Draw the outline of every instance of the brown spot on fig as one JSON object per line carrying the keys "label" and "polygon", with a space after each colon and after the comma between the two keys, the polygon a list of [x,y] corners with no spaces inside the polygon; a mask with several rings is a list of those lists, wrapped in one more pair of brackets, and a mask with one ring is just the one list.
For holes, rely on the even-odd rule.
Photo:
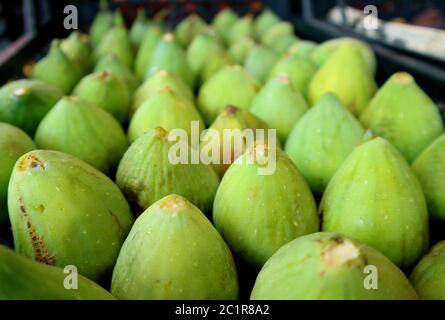
{"label": "brown spot on fig", "polygon": [[38,158],[33,154],[28,154],[30,155],[25,156],[18,165],[18,171],[21,172],[25,171],[29,169],[39,168],[45,170],[45,165],[43,161]]}

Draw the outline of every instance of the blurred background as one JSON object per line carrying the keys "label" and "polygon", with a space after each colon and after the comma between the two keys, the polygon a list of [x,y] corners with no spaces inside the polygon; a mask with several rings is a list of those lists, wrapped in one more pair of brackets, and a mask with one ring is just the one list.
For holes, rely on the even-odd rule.
{"label": "blurred background", "polygon": [[[319,42],[335,37],[352,36],[367,41],[375,49],[379,62],[379,69],[377,80],[386,78],[395,71],[403,70],[412,73],[433,98],[441,96],[445,81],[445,1],[433,0],[321,0],[280,0],[276,1],[258,0],[197,0],[193,1],[177,0],[109,0],[109,6],[113,9],[119,8],[124,15],[129,27],[132,23],[139,8],[145,8],[148,17],[153,17],[161,12],[165,14],[166,21],[173,27],[191,13],[197,13],[209,22],[219,10],[230,7],[240,15],[249,13],[258,14],[263,8],[268,7],[274,11],[282,18],[290,21],[294,24],[297,35],[303,38]],[[67,36],[71,30],[64,29],[65,5],[75,5],[78,11],[78,29],[87,32],[99,6],[99,1],[83,0],[74,1],[54,0],[18,0],[18,1],[0,1],[0,79],[2,83],[12,78],[18,77],[23,64],[30,59],[36,59],[43,54],[52,39]],[[370,9],[370,5],[378,11],[377,28],[364,29],[364,8]]]}

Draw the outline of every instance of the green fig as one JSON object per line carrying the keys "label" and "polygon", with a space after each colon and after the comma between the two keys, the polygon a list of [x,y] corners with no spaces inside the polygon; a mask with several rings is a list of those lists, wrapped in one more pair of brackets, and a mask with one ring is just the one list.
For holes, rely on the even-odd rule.
{"label": "green fig", "polygon": [[183,82],[181,78],[165,70],[161,70],[146,80],[135,92],[132,98],[131,115],[149,98],[153,95],[162,90],[168,87],[172,91],[177,95],[183,98],[188,100],[193,103],[194,101],[194,95],[191,89]]}
{"label": "green fig", "polygon": [[315,194],[322,194],[331,179],[341,164],[352,151],[360,142],[365,132],[361,124],[339,101],[333,94],[327,94],[320,99],[318,103],[305,114],[296,124],[293,128],[286,142],[285,151],[302,174]]}
{"label": "green fig", "polygon": [[77,31],[73,31],[67,39],[61,41],[60,47],[69,59],[70,58],[81,71],[83,76],[91,70],[92,66],[92,54],[90,40],[88,36]]}
{"label": "green fig", "polygon": [[294,29],[291,23],[289,22],[284,22],[284,21],[276,24],[269,29],[262,35],[260,39],[262,44],[268,46],[268,47],[272,47],[272,45],[276,40],[284,37],[288,35],[293,35],[294,33]]}
{"label": "green fig", "polygon": [[407,73],[400,72],[393,75],[380,89],[363,112],[360,119],[365,126],[369,128],[375,133],[385,138],[397,147],[409,162],[413,162],[425,148],[444,132],[444,125],[437,107],[434,103],[416,83],[413,77]]}
{"label": "green fig", "polygon": [[243,39],[254,36],[253,35],[253,16],[250,14],[248,14],[243,17],[235,22],[230,29],[228,36],[229,43],[232,44],[236,43],[240,41],[243,41]]}
{"label": "green fig", "polygon": [[191,102],[177,94],[168,87],[166,87],[146,100],[137,110],[133,116],[129,125],[128,132],[128,138],[131,143],[146,132],[156,127],[162,127],[169,131],[173,129],[182,129],[190,134],[191,124],[194,121],[198,122],[201,131],[204,127],[204,122],[199,112]]}
{"label": "green fig", "polygon": [[262,83],[266,82],[269,74],[272,69],[277,61],[277,55],[270,49],[260,45],[258,45],[251,49],[248,54],[246,58],[244,63],[244,67],[257,79]]}
{"label": "green fig", "polygon": [[109,31],[113,24],[113,13],[109,10],[108,5],[108,0],[100,0],[99,11],[95,17],[93,21],[89,32],[92,40],[93,44],[97,45],[101,41],[105,34]]}
{"label": "green fig", "polygon": [[17,252],[40,262],[61,267],[72,265],[76,267],[79,273],[94,281],[102,279],[112,268],[116,260],[121,246],[134,221],[128,204],[119,189],[109,178],[93,167],[73,156],[56,151],[44,150],[36,150],[23,155],[16,163],[11,176],[8,193],[8,206],[14,240],[14,245]]}
{"label": "green fig", "polygon": [[258,91],[260,86],[256,79],[252,76],[243,68],[237,65],[231,65],[223,68],[214,75],[200,88],[198,99],[198,107],[207,125],[210,125],[224,108],[228,104],[234,105],[242,109],[248,109],[252,100]]}
{"label": "green fig", "polygon": [[106,71],[112,74],[126,84],[129,93],[132,94],[138,87],[140,83],[138,77],[125,65],[115,56],[112,54],[108,54],[100,59],[97,63],[94,69],[94,72]]}
{"label": "green fig", "polygon": [[233,25],[237,22],[238,18],[237,14],[230,9],[226,9],[219,11],[219,12],[215,17],[212,22],[212,25],[218,33],[225,41],[228,44],[231,29]]}
{"label": "green fig", "polygon": [[293,88],[287,74],[283,73],[278,75],[275,79],[271,79],[261,90],[255,97],[252,102],[249,110],[255,115],[267,123],[272,128],[276,128],[280,141],[284,143],[293,127],[300,119],[308,109],[308,105],[303,96]]}
{"label": "green fig", "polygon": [[201,73],[201,82],[203,83],[207,82],[210,78],[220,70],[224,67],[235,64],[234,59],[231,58],[227,51],[223,50],[222,50],[209,57]]}
{"label": "green fig", "polygon": [[251,49],[252,49],[256,46],[255,42],[252,38],[248,37],[245,37],[231,44],[228,50],[228,52],[230,56],[235,62],[239,64],[243,64],[244,63],[247,56]]}
{"label": "green fig", "polygon": [[[183,196],[206,213],[210,213],[214,197],[219,184],[219,178],[210,166],[200,162],[192,163],[192,150],[187,141],[175,142],[177,138],[162,128],[157,127],[144,134],[131,145],[121,161],[118,168],[116,179],[118,185],[137,212],[141,212],[163,197],[173,193]],[[179,146],[186,153],[178,156],[185,157],[185,161],[176,161],[176,154],[171,153]]]}
{"label": "green fig", "polygon": [[285,56],[280,60],[276,64],[273,68],[269,76],[269,80],[270,79],[276,78],[279,74],[284,73],[288,74],[291,83],[294,89],[300,92],[305,98],[308,97],[308,91],[309,85],[312,79],[316,72],[316,68],[314,64],[310,61],[306,59],[300,57],[296,55],[288,55],[290,56]]}
{"label": "green fig", "polygon": [[10,177],[15,163],[20,156],[36,148],[36,147],[32,139],[22,130],[7,123],[0,122],[0,201],[0,229],[7,226],[9,221],[7,203],[7,194]]}
{"label": "green fig", "polygon": [[125,134],[119,123],[108,113],[102,109],[93,105],[76,96],[69,96],[61,99],[45,117],[40,124],[36,132],[35,139],[37,145],[42,149],[47,149],[60,151],[71,154],[95,167],[104,173],[109,174],[113,172],[127,148],[127,142]]}
{"label": "green fig", "polygon": [[73,94],[78,96],[112,114],[119,122],[123,123],[127,118],[130,101],[130,95],[127,86],[118,78],[111,73],[106,71],[99,71],[91,74],[83,78],[74,89]]}
{"label": "green fig", "polygon": [[325,42],[321,44],[315,49],[311,55],[312,61],[319,67],[323,66],[331,57],[335,51],[341,47],[345,44],[353,45],[357,47],[359,50],[371,75],[375,75],[377,68],[377,64],[376,57],[374,53],[372,48],[365,42],[352,38],[342,37],[344,38],[336,38]]}
{"label": "green fig", "polygon": [[186,47],[191,43],[195,36],[201,32],[206,26],[205,21],[196,13],[191,14],[179,23],[175,30],[175,36],[178,42],[181,46]]}
{"label": "green fig", "polygon": [[161,70],[166,70],[178,76],[191,88],[194,86],[194,77],[189,65],[184,51],[179,44],[177,44],[172,33],[166,33],[159,41],[153,53],[144,78],[146,79],[155,74]]}
{"label": "green fig", "polygon": [[153,26],[148,29],[145,34],[136,56],[134,68],[136,74],[140,79],[144,79],[146,72],[151,60],[152,55],[158,43],[162,36],[163,32],[161,28]]}
{"label": "green fig", "polygon": [[135,299],[212,300],[232,300],[237,298],[238,290],[237,271],[230,251],[226,244],[210,222],[199,209],[182,197],[177,195],[168,195],[150,206],[136,221],[128,237],[123,246],[113,272],[111,292],[120,299]]}
{"label": "green fig", "polygon": [[[267,124],[249,112],[232,105],[227,105],[222,113],[221,112],[209,128],[201,137],[201,150],[209,150],[208,154],[209,158],[213,157],[212,151],[215,147],[219,152],[219,155],[217,163],[212,163],[213,167],[220,177],[222,177],[229,167],[252,143],[260,141],[267,143],[268,136],[264,134],[261,136],[255,133],[252,141],[241,140],[241,146],[236,145],[235,141],[237,133],[241,133],[246,129],[256,130],[257,129],[268,130],[269,128]],[[224,161],[224,150],[229,150],[230,154],[229,161]],[[230,130],[228,137],[224,135],[225,130]],[[217,135],[213,132],[217,131]]]}
{"label": "green fig", "polygon": [[445,300],[445,241],[442,241],[433,246],[429,253],[424,256],[416,266],[411,274],[410,278],[411,282],[422,300]]}
{"label": "green fig", "polygon": [[76,288],[74,288],[67,282],[69,275],[62,269],[36,262],[30,259],[16,253],[12,250],[0,244],[0,300],[114,300],[115,298],[103,288],[81,275],[78,275]]}
{"label": "green fig", "polygon": [[207,63],[210,56],[218,54],[223,50],[223,48],[219,41],[215,32],[211,29],[207,29],[195,37],[188,48],[186,54],[188,63],[192,72],[194,73],[195,79],[197,79],[196,84],[199,85],[203,82],[201,76],[204,68]]}
{"label": "green fig", "polygon": [[[253,145],[239,158],[235,162],[224,175],[215,197],[213,209],[213,219],[215,226],[233,251],[243,260],[254,266],[259,268],[283,245],[299,236],[316,232],[319,228],[315,202],[308,186],[299,172],[283,151],[272,146],[259,143]],[[259,171],[264,168],[264,172]]]}
{"label": "green fig", "polygon": [[137,15],[131,27],[129,35],[131,44],[134,46],[132,47],[138,49],[141,44],[149,26],[149,23],[145,15],[145,9],[140,7],[137,11]]}
{"label": "green fig", "polygon": [[275,51],[277,55],[281,56],[287,52],[290,48],[293,44],[294,45],[299,42],[299,38],[296,35],[292,34],[286,34],[281,37],[277,38],[270,44],[270,48],[274,50]]}
{"label": "green fig", "polygon": [[33,68],[31,73],[30,78],[43,81],[57,87],[66,94],[71,92],[76,83],[81,79],[82,75],[78,68],[73,61],[71,61],[61,48],[61,44],[60,40],[53,40],[51,46],[47,55],[40,60]]}
{"label": "green fig", "polygon": [[33,80],[26,79],[9,82],[0,88],[0,121],[9,123],[20,128],[30,135],[33,136],[38,125],[43,118],[47,113],[63,95],[63,92],[56,87],[39,80]]}
{"label": "green fig", "polygon": [[337,232],[361,241],[379,250],[400,267],[404,269],[412,266],[427,248],[429,239],[428,216],[425,198],[420,185],[415,175],[405,160],[393,146],[383,138],[373,137],[368,141],[356,147],[339,168],[329,183],[323,196],[319,209],[323,219],[322,227],[323,231]]}
{"label": "green fig", "polygon": [[253,25],[254,33],[257,39],[260,39],[262,35],[272,28],[278,23],[281,21],[279,17],[272,11],[270,9],[266,9],[262,11],[262,12],[255,20]]}
{"label": "green fig", "polygon": [[116,56],[123,64],[130,68],[132,67],[133,63],[133,49],[129,37],[128,31],[123,21],[123,18],[120,12],[116,12],[115,14],[113,27],[106,33],[94,51],[93,54],[96,62],[108,54],[112,54]]}
{"label": "green fig", "polygon": [[308,97],[311,105],[316,104],[319,99],[326,93],[334,93],[340,100],[354,115],[359,116],[372,98],[377,89],[377,86],[373,77],[368,70],[360,50],[358,46],[351,44],[345,44],[333,53],[331,58],[321,67],[313,77],[310,84]]}
{"label": "green fig", "polygon": [[[373,248],[338,234],[322,232],[304,236],[296,239],[279,249],[266,263],[259,274],[250,297],[253,300],[418,300],[416,292],[402,271],[381,253]],[[371,271],[376,279],[369,281]]]}
{"label": "green fig", "polygon": [[435,219],[439,219],[445,221],[445,199],[444,195],[445,185],[445,134],[443,134],[438,138],[417,158],[412,167],[422,185],[431,217]]}
{"label": "green fig", "polygon": [[290,46],[288,50],[288,54],[292,56],[294,55],[307,59],[311,59],[312,54],[317,47],[317,43],[310,41],[299,41]]}

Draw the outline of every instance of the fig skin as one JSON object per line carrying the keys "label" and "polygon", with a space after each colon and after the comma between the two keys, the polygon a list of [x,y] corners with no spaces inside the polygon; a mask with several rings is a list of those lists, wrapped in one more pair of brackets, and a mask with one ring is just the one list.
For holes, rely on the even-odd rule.
{"label": "fig skin", "polygon": [[237,298],[238,292],[237,273],[231,252],[211,223],[198,208],[193,205],[184,198],[173,194],[162,198],[147,209],[136,221],[120,252],[113,274],[111,290],[118,299],[138,299],[207,300],[232,300]]}
{"label": "fig skin", "polygon": [[26,133],[20,129],[7,123],[0,122],[0,201],[0,230],[9,225],[9,221],[7,203],[7,194],[10,177],[14,166],[18,158],[24,154],[36,148],[35,144],[31,138]]}
{"label": "fig skin", "polygon": [[325,190],[319,209],[322,219],[322,231],[337,232],[358,240],[379,250],[398,266],[405,270],[412,266],[420,257],[428,247],[429,237],[428,214],[425,198],[419,182],[416,176],[400,153],[391,144],[381,137],[369,137],[367,141],[356,147],[339,168]]}
{"label": "fig skin", "polygon": [[445,199],[444,195],[445,185],[445,134],[443,134],[438,138],[417,158],[412,167],[418,178],[423,188],[431,218],[439,220],[445,221]]}
{"label": "fig skin", "polygon": [[217,15],[213,18],[212,25],[213,27],[224,40],[226,44],[228,44],[231,27],[235,24],[238,19],[238,17],[236,13],[230,9],[225,9],[220,11],[219,11]]}
{"label": "fig skin", "polygon": [[160,27],[153,26],[148,29],[145,34],[140,47],[139,48],[136,55],[134,69],[137,76],[142,80],[144,79],[149,64],[154,51],[162,36],[163,31]]}
{"label": "fig skin", "polygon": [[44,150],[34,150],[22,156],[16,163],[12,173],[8,191],[8,206],[14,241],[14,247],[17,252],[40,262],[61,267],[72,265],[76,266],[80,274],[94,281],[104,280],[107,273],[112,270],[122,244],[133,223],[133,217],[128,204],[117,186],[105,175],[93,167],[73,156],[56,151]]}
{"label": "fig skin", "polygon": [[40,149],[46,149],[55,150],[71,154],[88,163],[106,174],[111,174],[117,167],[120,160],[128,147],[126,136],[121,126],[114,117],[101,108],[95,106],[76,96],[63,97],[46,116],[40,124],[36,132],[35,140]]}
{"label": "fig skin", "polygon": [[228,39],[229,43],[232,44],[238,42],[247,37],[252,37],[253,35],[253,16],[249,14],[247,14],[241,18],[236,21],[231,27],[229,32]]}
{"label": "fig skin", "polygon": [[9,123],[20,128],[25,131],[28,135],[33,136],[37,127],[42,119],[63,95],[62,91],[56,87],[39,80],[24,79],[11,82],[6,84],[0,88],[0,121]]}
{"label": "fig skin", "polygon": [[444,124],[437,107],[434,103],[416,83],[414,78],[408,73],[400,72],[395,74],[384,84],[371,101],[360,117],[361,122],[376,134],[385,138],[393,144],[402,153],[409,163],[412,163],[419,155],[426,148],[437,138],[444,133]]}
{"label": "fig skin", "polygon": [[308,91],[308,97],[311,105],[316,104],[321,97],[327,93],[333,93],[339,98],[343,105],[347,107],[355,116],[359,116],[363,111],[371,100],[377,90],[377,85],[365,62],[360,49],[357,45],[350,43],[346,43],[336,50],[329,59],[316,73],[311,80]]}
{"label": "fig skin", "polygon": [[246,58],[244,63],[244,67],[259,81],[263,83],[267,81],[268,76],[271,70],[274,66],[278,59],[276,54],[270,49],[262,46],[256,46],[250,50]]}
{"label": "fig skin", "polygon": [[441,241],[432,247],[432,248],[419,262],[414,269],[410,276],[410,280],[422,300],[445,300],[445,241]]}
{"label": "fig skin", "polygon": [[335,95],[327,94],[319,100],[317,104],[306,113],[302,117],[294,126],[286,142],[285,151],[303,175],[315,194],[321,195],[331,179],[341,164],[352,151],[361,141],[365,131],[359,121],[342,105]]}
{"label": "fig skin", "polygon": [[[214,224],[231,249],[241,260],[258,269],[283,245],[299,236],[319,231],[319,224],[316,206],[313,196],[306,182],[286,154],[279,149],[260,143],[252,146],[229,167],[222,180],[215,197],[213,208],[213,218]],[[259,169],[264,169],[264,160],[273,161],[273,151],[276,155],[275,170],[269,174],[261,175]]]}
{"label": "fig skin", "polygon": [[[361,243],[338,234],[321,232],[308,235],[298,238],[280,248],[265,264],[257,278],[250,299],[255,300],[418,300],[418,295],[404,274],[391,261],[378,251]],[[364,287],[368,282],[366,278],[371,274],[365,270],[368,265],[376,268],[375,272],[377,285],[376,289]]]}
{"label": "fig skin", "polygon": [[195,37],[197,35],[206,27],[205,21],[197,14],[193,13],[180,22],[175,29],[174,35],[178,43],[184,48],[188,47]]}
{"label": "fig skin", "polygon": [[248,110],[254,97],[260,88],[260,83],[242,67],[238,65],[234,65],[225,67],[212,76],[200,89],[198,97],[198,108],[202,115],[207,125],[211,125],[218,115],[223,110],[226,105],[234,105],[242,109]]}
{"label": "fig skin", "polygon": [[83,76],[84,75],[91,71],[92,65],[92,52],[90,40],[89,36],[74,30],[69,37],[61,41],[61,48],[68,58],[70,58],[81,71]]}
{"label": "fig skin", "polygon": [[78,287],[74,290],[67,290],[64,286],[65,280],[69,274],[65,273],[63,269],[37,262],[16,253],[12,250],[0,244],[0,284],[0,300],[116,300],[113,296],[97,284],[81,275],[77,275]]}
{"label": "fig skin", "polygon": [[[165,129],[157,127],[144,134],[132,143],[120,162],[116,176],[116,182],[127,198],[134,209],[138,214],[163,197],[173,193],[183,196],[207,214],[210,214],[214,197],[219,184],[219,177],[210,165],[202,163],[195,164],[191,163],[191,149],[187,142],[178,143],[176,139],[171,137]],[[188,153],[187,163],[181,163],[173,164],[170,158],[170,151],[179,143]]]}
{"label": "fig skin", "polygon": [[108,5],[108,0],[100,0],[99,7],[99,11],[96,15],[91,25],[89,32],[93,45],[97,45],[101,41],[104,36],[110,29],[113,25],[113,13],[109,10]]}
{"label": "fig skin", "polygon": [[274,26],[281,21],[279,17],[271,10],[269,9],[264,9],[259,16],[255,19],[253,27],[255,36],[258,40],[260,37]]}

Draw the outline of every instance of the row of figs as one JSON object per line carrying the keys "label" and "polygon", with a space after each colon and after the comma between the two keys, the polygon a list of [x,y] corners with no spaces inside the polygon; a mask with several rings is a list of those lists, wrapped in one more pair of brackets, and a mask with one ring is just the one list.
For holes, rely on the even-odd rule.
{"label": "row of figs", "polygon": [[[244,290],[253,299],[445,299],[445,243],[430,243],[430,223],[437,225],[445,220],[445,137],[443,121],[435,103],[422,90],[411,75],[403,72],[394,74],[379,89],[374,79],[377,68],[375,54],[366,43],[344,37],[319,44],[301,40],[295,35],[292,24],[281,20],[271,11],[240,17],[229,9],[221,10],[209,25],[195,13],[182,21],[174,30],[167,27],[163,10],[149,21],[141,10],[129,31],[120,12],[110,12],[104,0],[87,36],[75,31],[66,39],[53,41],[46,56],[25,71],[28,78],[7,83],[0,90],[0,239],[8,239],[8,229],[12,229],[14,251],[0,244],[0,299],[242,299]],[[172,132],[177,128],[199,136],[199,149],[208,151],[218,158],[216,163],[172,163],[169,152],[177,146]],[[236,139],[223,140],[223,132],[276,129],[277,141],[256,134],[253,141],[243,140],[241,145],[226,145]],[[65,290],[66,266],[75,266],[79,273],[78,290]],[[275,162],[271,175],[257,174],[266,162]],[[196,150],[190,140],[179,146],[190,155]],[[225,162],[219,151],[229,149],[230,160]],[[367,270],[376,273],[369,284]]]}

